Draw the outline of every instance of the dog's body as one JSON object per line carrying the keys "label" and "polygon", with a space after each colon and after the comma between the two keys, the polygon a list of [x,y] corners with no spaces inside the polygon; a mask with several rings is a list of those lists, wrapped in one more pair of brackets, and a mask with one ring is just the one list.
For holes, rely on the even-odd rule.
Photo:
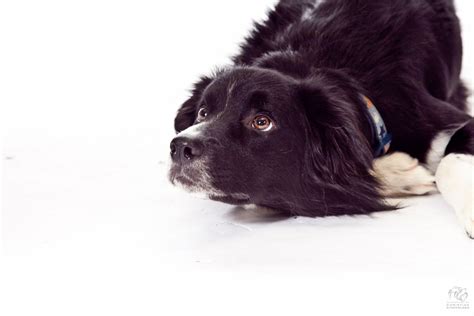
{"label": "dog's body", "polygon": [[[271,68],[291,76],[301,78],[310,77],[315,69],[337,69],[356,81],[363,93],[370,97],[382,115],[389,131],[394,135],[390,150],[405,152],[425,163],[432,141],[440,132],[456,128],[456,124],[463,124],[470,118],[466,116],[466,90],[459,78],[461,69],[462,51],[459,25],[451,0],[373,0],[357,1],[335,0],[312,0],[308,1],[281,1],[265,24],[259,26],[243,46],[243,52],[234,59],[236,64]],[[471,142],[470,150],[471,154],[474,149]]]}
{"label": "dog's body", "polygon": [[[204,77],[196,84],[192,96],[179,110],[175,123],[176,132],[182,132],[172,143],[173,166],[170,175],[172,181],[183,185],[192,191],[205,191],[210,198],[234,204],[255,204],[283,210],[292,214],[314,216],[364,213],[389,209],[385,204],[380,190],[384,168],[373,168],[374,149],[380,145],[372,132],[373,122],[368,118],[365,98],[372,100],[382,117],[391,136],[390,152],[405,152],[434,172],[443,157],[452,153],[474,155],[474,121],[467,113],[467,91],[460,79],[462,48],[459,23],[451,0],[281,0],[264,23],[258,24],[242,46],[242,52],[233,58],[234,65],[209,77]],[[412,192],[425,193],[431,190]]]}

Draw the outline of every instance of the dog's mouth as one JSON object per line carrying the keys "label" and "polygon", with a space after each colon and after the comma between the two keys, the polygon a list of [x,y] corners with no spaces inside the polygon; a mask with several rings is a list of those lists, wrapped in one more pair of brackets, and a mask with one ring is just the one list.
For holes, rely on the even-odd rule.
{"label": "dog's mouth", "polygon": [[193,169],[189,168],[184,168],[180,166],[173,165],[169,172],[169,180],[173,185],[182,187],[188,191],[193,192],[199,191],[200,188],[204,179],[204,176],[200,174]]}
{"label": "dog's mouth", "polygon": [[206,169],[197,170],[189,167],[184,167],[177,165],[173,165],[170,170],[169,175],[169,179],[172,184],[178,187],[180,187],[189,192],[197,194],[202,197],[202,195],[209,199],[229,204],[239,205],[248,204],[250,203],[250,199],[249,195],[242,193],[227,193],[213,186],[210,176]]}

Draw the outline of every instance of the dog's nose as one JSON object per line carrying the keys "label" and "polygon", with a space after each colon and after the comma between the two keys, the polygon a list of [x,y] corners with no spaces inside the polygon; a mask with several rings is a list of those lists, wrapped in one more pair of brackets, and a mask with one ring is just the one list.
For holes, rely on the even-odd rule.
{"label": "dog's nose", "polygon": [[176,162],[180,161],[184,162],[185,161],[190,161],[202,155],[203,151],[203,146],[202,142],[196,139],[192,139],[184,137],[176,137],[171,141],[170,146],[172,160]]}

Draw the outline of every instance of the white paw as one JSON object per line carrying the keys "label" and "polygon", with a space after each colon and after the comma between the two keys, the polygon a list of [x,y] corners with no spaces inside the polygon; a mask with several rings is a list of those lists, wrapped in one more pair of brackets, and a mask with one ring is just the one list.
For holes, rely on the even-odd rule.
{"label": "white paw", "polygon": [[391,197],[414,195],[422,195],[434,192],[436,192],[435,178],[426,168],[419,164],[418,160],[402,152],[397,152],[374,160],[373,167],[373,175],[379,180],[382,185],[381,192],[384,196]]}
{"label": "white paw", "polygon": [[458,217],[462,223],[468,235],[474,239],[474,206],[473,202],[474,198],[474,156],[470,155],[456,154],[450,154],[441,160],[436,173],[436,180],[438,188],[444,198],[454,209]]}

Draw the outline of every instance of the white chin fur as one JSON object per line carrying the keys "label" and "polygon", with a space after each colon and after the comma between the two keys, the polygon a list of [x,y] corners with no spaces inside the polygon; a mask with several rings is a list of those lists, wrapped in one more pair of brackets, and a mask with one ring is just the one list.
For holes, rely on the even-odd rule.
{"label": "white chin fur", "polygon": [[[185,184],[176,179],[173,182],[174,185],[186,191],[195,197],[203,199],[208,199],[211,197],[230,197],[241,200],[247,199],[250,197],[246,194],[242,193],[233,193],[227,194],[220,190],[216,188],[212,185],[211,177],[208,171],[205,160],[200,160],[193,162],[185,168],[192,169],[195,174],[197,174],[196,179],[192,179],[192,185]],[[180,175],[185,177],[187,175]]]}
{"label": "white chin fur", "polygon": [[[188,166],[184,168],[193,170],[193,171],[196,176],[193,180],[189,179],[193,184],[191,185],[183,183],[179,181],[179,177],[173,181],[174,185],[183,189],[188,192],[194,196],[199,198],[208,199],[212,195],[220,196],[224,194],[219,190],[213,187],[211,183],[211,178],[207,169],[205,161],[201,160],[191,162]],[[185,174],[180,175],[186,177],[186,171],[180,171]]]}

